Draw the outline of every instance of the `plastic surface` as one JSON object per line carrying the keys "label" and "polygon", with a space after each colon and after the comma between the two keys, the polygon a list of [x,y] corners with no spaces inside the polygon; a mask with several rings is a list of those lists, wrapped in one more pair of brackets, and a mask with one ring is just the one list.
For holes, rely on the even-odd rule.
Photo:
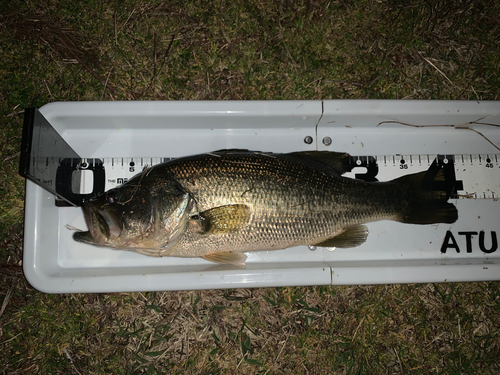
{"label": "plastic surface", "polygon": [[[332,252],[320,247],[314,251],[305,246],[278,251],[249,253],[245,268],[214,264],[198,258],[152,258],[131,252],[94,247],[75,242],[67,225],[86,229],[81,209],[71,207],[59,208],[54,205],[54,196],[27,180],[25,217],[24,270],[28,280],[36,289],[51,293],[82,292],[112,292],[307,285],[464,281],[500,279],[500,249],[487,254],[480,248],[492,249],[492,236],[498,232],[500,220],[500,202],[493,200],[454,200],[459,212],[459,220],[452,225],[415,226],[385,221],[367,224],[370,232],[366,243],[354,249],[338,249]],[[152,157],[177,157],[227,148],[243,148],[263,151],[284,152],[316,149],[348,152],[353,155],[499,153],[489,142],[473,131],[450,127],[416,128],[393,123],[377,126],[380,122],[389,120],[422,125],[457,125],[488,116],[483,122],[500,124],[500,103],[468,101],[411,101],[333,100],[329,101],[167,102],[86,102],[52,103],[39,109],[42,114],[80,156],[92,158],[145,156]],[[500,141],[499,128],[469,124],[498,145]],[[448,230],[457,243],[458,249],[448,247],[445,254],[441,252]],[[331,137],[332,143],[328,147],[323,142],[324,137]],[[308,135],[315,141],[309,145],[304,142]],[[485,233],[479,244],[480,231]]]}

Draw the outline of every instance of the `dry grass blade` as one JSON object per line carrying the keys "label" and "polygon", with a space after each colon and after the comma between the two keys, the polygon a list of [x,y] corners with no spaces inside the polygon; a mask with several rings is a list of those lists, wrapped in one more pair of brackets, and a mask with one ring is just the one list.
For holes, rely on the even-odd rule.
{"label": "dry grass blade", "polygon": [[164,54],[161,65],[157,70],[156,65],[156,34],[155,32],[154,43],[154,67],[153,74],[152,76],[149,84],[139,96],[138,98],[144,96],[151,88],[154,82],[162,70],[164,66],[170,52],[170,50],[175,39],[175,35],[172,35],[170,42]]}
{"label": "dry grass blade", "polygon": [[422,58],[423,59],[430,65],[435,69],[452,85],[456,87],[459,87],[453,83],[448,77],[445,73],[444,73],[434,64],[428,59],[427,58],[423,56],[419,53],[419,54]]}
{"label": "dry grass blade", "polygon": [[70,47],[69,43],[74,44],[72,40],[65,34],[61,34],[56,31],[58,30],[50,29],[49,28],[48,32],[53,34],[63,47],[62,50],[66,52],[69,56],[77,60],[80,65],[99,81],[103,84],[104,88],[106,88],[110,91],[115,95],[117,95],[117,91],[114,86],[110,84],[89,65],[84,61],[80,55],[79,51],[74,48]]}
{"label": "dry grass blade", "polygon": [[0,319],[4,312],[9,302],[14,290],[17,280],[17,278],[14,278],[11,286],[6,293],[1,307],[0,310]]}
{"label": "dry grass blade", "polygon": [[[95,53],[89,52],[90,48],[86,48],[85,38],[73,31],[69,28],[58,25],[50,21],[39,19],[20,19],[12,18],[5,23],[11,29],[13,33],[19,40],[23,40],[27,38],[35,38],[47,44],[52,48],[59,52],[64,58],[68,57],[76,61],[88,72],[99,81],[110,91],[117,96],[117,89],[99,74],[94,67],[99,68],[99,60]],[[46,86],[50,96],[52,96],[50,89]]]}

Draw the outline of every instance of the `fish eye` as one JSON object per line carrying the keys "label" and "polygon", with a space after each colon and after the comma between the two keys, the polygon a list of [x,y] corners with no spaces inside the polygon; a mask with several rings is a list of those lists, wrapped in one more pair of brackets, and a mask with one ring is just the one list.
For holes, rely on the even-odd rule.
{"label": "fish eye", "polygon": [[106,199],[109,204],[112,204],[116,203],[116,198],[114,194],[108,194],[107,196],[106,194]]}

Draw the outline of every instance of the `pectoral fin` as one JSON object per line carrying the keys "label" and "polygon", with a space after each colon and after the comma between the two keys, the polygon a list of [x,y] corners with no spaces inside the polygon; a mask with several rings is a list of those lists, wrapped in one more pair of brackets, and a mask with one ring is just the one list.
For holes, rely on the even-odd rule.
{"label": "pectoral fin", "polygon": [[229,205],[217,207],[200,213],[191,219],[199,220],[202,233],[207,234],[220,234],[233,232],[242,228],[247,225],[250,219],[250,209],[247,205],[238,204],[234,205]]}
{"label": "pectoral fin", "polygon": [[203,256],[202,258],[209,261],[222,264],[229,264],[233,265],[238,266],[244,265],[247,257],[244,253],[226,252],[222,252],[220,253],[214,253]]}
{"label": "pectoral fin", "polygon": [[325,247],[334,247],[345,248],[356,247],[362,244],[366,241],[368,234],[368,228],[364,225],[354,225],[345,228],[338,234],[335,236],[319,243],[314,244],[314,246]]}

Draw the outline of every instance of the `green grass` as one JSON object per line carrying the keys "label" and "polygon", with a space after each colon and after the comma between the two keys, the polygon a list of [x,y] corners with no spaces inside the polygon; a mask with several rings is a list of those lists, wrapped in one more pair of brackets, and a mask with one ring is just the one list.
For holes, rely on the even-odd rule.
{"label": "green grass", "polygon": [[257,373],[266,374],[289,373],[380,374],[384,373],[491,374],[500,373],[500,291],[498,282],[441,284],[277,288],[219,291],[109,294],[45,295],[31,288],[21,274],[21,263],[24,181],[17,173],[24,108],[59,100],[304,99],[374,98],[403,99],[500,99],[500,5],[489,1],[316,1],[280,2],[262,1],[172,2],[128,0],[124,2],[35,0],[2,2],[0,18],[0,168],[0,301],[6,306],[0,317],[0,365],[4,372],[96,374],[163,373]]}

